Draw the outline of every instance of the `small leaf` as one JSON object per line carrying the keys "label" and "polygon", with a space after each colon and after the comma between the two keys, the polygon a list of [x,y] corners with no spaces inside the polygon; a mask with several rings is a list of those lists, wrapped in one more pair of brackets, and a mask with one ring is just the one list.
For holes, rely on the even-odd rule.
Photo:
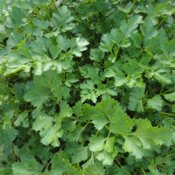
{"label": "small leaf", "polygon": [[123,145],[123,149],[127,152],[129,152],[133,154],[137,159],[141,159],[144,155],[144,151],[138,148],[141,146],[141,143],[137,138],[133,137],[125,137],[125,141]]}
{"label": "small leaf", "polygon": [[149,108],[154,109],[158,111],[161,111],[162,110],[163,102],[162,98],[158,95],[155,96],[150,99],[148,99],[147,104]]}
{"label": "small leaf", "polygon": [[98,159],[96,160],[102,161],[103,165],[112,165],[113,163],[113,159],[112,155],[107,152],[103,151],[105,152],[102,152],[98,153],[96,157]]}
{"label": "small leaf", "polygon": [[58,56],[60,52],[60,48],[55,46],[51,46],[49,49],[49,50],[51,54],[53,59],[57,58],[57,56]]}
{"label": "small leaf", "polygon": [[165,99],[171,102],[174,102],[175,100],[175,92],[168,94],[166,94],[164,95]]}
{"label": "small leaf", "polygon": [[12,170],[14,175],[30,175],[39,174],[39,173],[41,169],[40,170],[40,165],[37,163],[35,159],[34,160],[26,161],[24,161],[20,163],[21,162],[16,162],[12,164]]}
{"label": "small leaf", "polygon": [[93,115],[92,118],[92,122],[94,125],[96,129],[101,130],[108,122],[108,120],[102,115],[104,114],[95,114],[97,115]]}
{"label": "small leaf", "polygon": [[93,152],[101,151],[103,148],[105,140],[106,139],[101,136],[93,136],[90,138],[89,149]]}

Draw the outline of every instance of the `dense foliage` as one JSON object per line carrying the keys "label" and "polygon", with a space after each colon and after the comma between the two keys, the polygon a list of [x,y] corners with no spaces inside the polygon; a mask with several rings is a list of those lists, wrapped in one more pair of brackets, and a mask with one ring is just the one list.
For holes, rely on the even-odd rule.
{"label": "dense foliage", "polygon": [[172,175],[175,171],[175,78],[175,0],[65,0],[61,1],[47,0],[0,0],[0,7],[0,175],[128,175]]}

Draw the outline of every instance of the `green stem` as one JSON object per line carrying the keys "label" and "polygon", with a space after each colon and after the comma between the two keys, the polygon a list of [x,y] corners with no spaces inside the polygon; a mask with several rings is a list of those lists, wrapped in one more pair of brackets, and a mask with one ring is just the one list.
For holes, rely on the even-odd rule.
{"label": "green stem", "polygon": [[144,170],[142,166],[141,168],[141,172],[142,170],[143,175],[147,175],[146,174]]}
{"label": "green stem", "polygon": [[174,116],[175,118],[175,114],[172,113],[160,112],[160,114],[171,116]]}

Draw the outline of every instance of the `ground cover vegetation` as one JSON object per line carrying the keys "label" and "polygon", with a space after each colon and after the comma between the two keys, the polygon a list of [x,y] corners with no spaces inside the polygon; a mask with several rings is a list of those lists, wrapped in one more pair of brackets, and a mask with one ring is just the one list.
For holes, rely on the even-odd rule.
{"label": "ground cover vegetation", "polygon": [[175,85],[175,0],[65,0],[61,1],[49,0],[0,0],[0,7],[0,175],[143,175],[172,175],[175,171]]}

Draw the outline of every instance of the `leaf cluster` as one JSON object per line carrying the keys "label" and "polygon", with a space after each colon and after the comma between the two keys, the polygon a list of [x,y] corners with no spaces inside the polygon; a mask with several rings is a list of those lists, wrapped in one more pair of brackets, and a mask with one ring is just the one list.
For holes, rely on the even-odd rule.
{"label": "leaf cluster", "polygon": [[135,0],[131,1],[123,0],[57,0],[0,0],[0,7],[0,175],[109,175],[146,175],[172,175],[175,171],[175,151],[174,147],[175,139],[175,49],[175,4],[173,0],[166,1],[158,0]]}

